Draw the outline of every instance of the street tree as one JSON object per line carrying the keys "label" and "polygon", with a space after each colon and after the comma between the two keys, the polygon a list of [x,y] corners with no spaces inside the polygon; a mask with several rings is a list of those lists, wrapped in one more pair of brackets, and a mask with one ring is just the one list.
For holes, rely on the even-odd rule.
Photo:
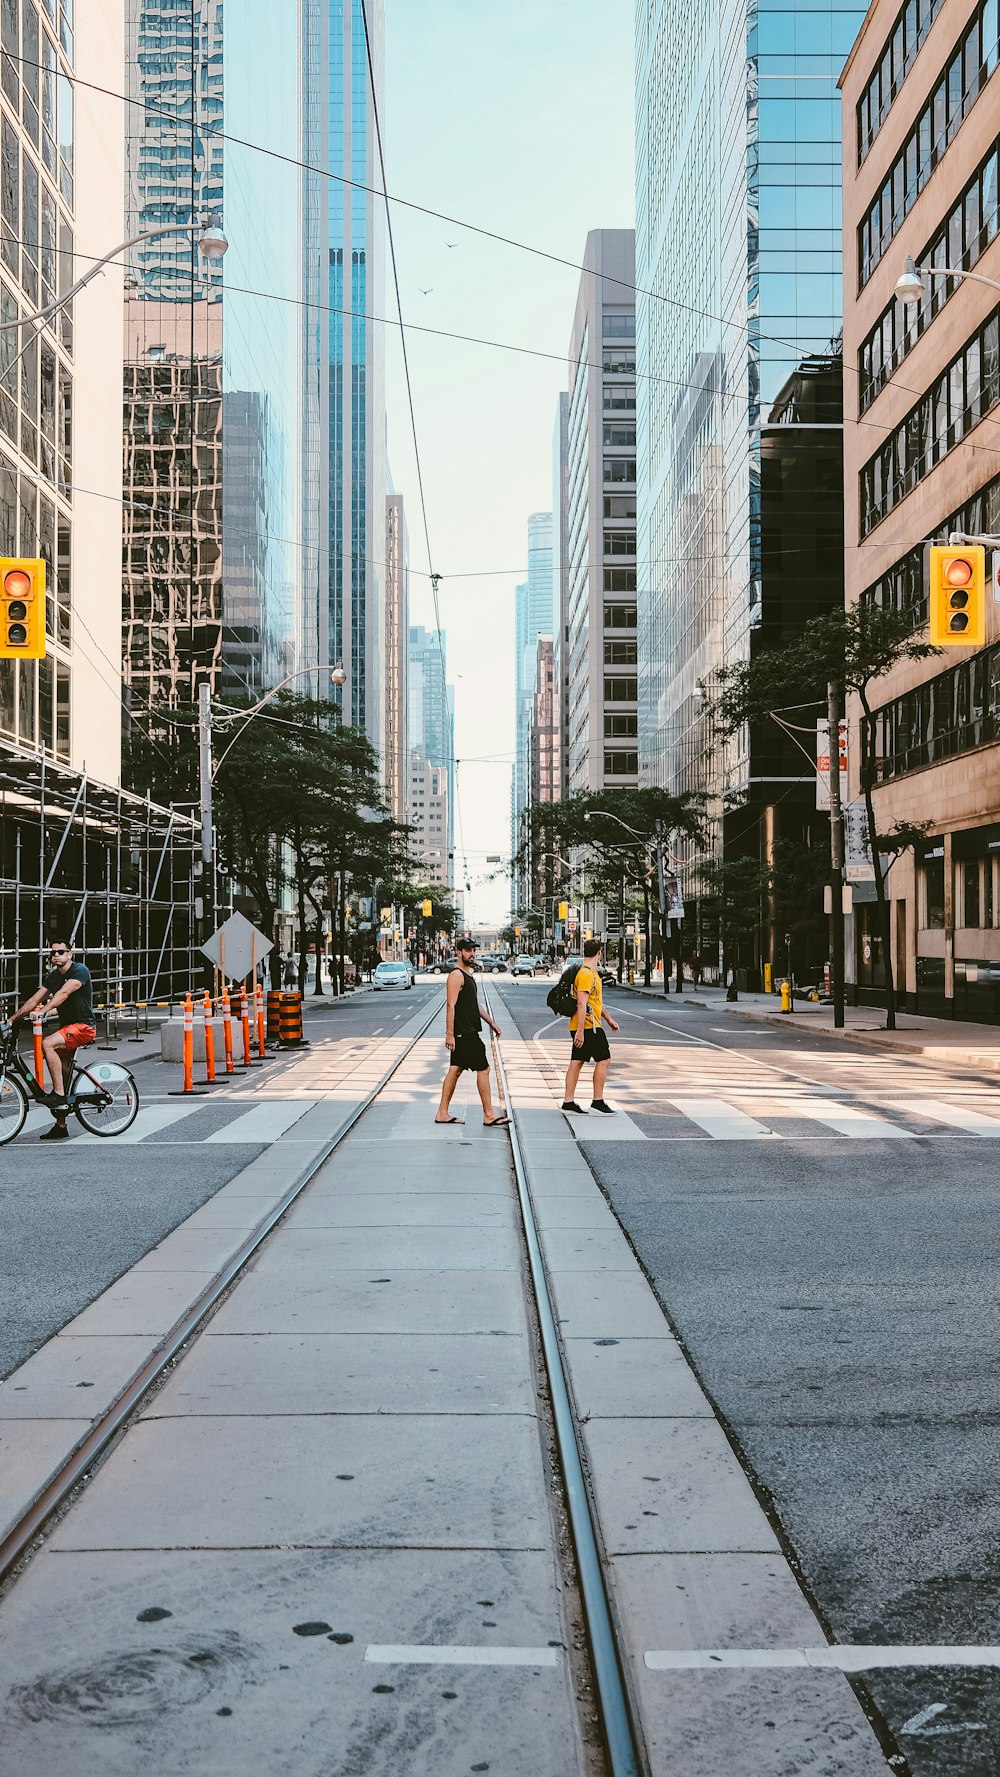
{"label": "street tree", "polygon": [[721,737],[731,738],[746,724],[758,724],[788,712],[788,686],[795,686],[796,710],[815,703],[818,713],[827,707],[830,686],[834,688],[837,705],[842,708],[845,695],[855,694],[861,707],[860,783],[868,821],[886,985],[887,1029],[896,1027],[896,1001],[889,927],[889,911],[880,856],[883,849],[877,830],[873,794],[877,779],[876,731],[871,699],[873,688],[898,662],[928,658],[940,651],[913,631],[912,614],[887,606],[863,600],[846,609],[836,609],[811,619],[797,636],[783,646],[761,651],[749,660],[720,669],[719,688],[711,709]]}

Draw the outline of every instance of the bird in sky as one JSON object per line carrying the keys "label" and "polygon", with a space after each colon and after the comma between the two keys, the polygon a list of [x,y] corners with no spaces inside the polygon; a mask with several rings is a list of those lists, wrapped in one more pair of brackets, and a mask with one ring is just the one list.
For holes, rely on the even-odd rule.
{"label": "bird in sky", "polygon": [[453,249],[458,246],[458,242],[446,242],[445,244],[449,249]]}
{"label": "bird in sky", "polygon": [[424,287],[418,287],[418,288],[422,294],[427,294],[432,293],[434,287],[422,288]]}

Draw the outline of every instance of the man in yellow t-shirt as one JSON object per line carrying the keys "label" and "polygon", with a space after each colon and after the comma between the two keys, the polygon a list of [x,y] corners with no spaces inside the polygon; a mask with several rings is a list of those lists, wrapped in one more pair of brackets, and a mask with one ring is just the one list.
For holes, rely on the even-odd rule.
{"label": "man in yellow t-shirt", "polygon": [[610,1048],[604,1025],[617,1034],[620,1027],[610,1014],[603,1013],[601,976],[599,969],[602,947],[598,940],[587,940],[584,946],[584,960],[575,977],[574,988],[576,994],[577,1010],[570,1022],[573,1044],[566,1078],[563,1111],[582,1114],[582,1107],[575,1102],[575,1091],[582,1066],[589,1060],[594,1064],[592,1109],[603,1114],[615,1114],[604,1099],[604,1089],[610,1062]]}

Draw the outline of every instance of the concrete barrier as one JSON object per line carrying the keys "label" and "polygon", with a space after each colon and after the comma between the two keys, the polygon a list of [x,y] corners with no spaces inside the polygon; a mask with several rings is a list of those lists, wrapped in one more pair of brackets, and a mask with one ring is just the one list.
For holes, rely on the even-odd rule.
{"label": "concrete barrier", "polygon": [[[181,1064],[183,1060],[183,1015],[173,1016],[160,1026],[160,1060]],[[204,1066],[205,1061],[205,1047],[204,1024],[202,1018],[196,1013],[193,1029],[194,1060]],[[215,1015],[211,1021],[216,1043],[216,1056],[221,1053],[223,1022],[221,1015]]]}

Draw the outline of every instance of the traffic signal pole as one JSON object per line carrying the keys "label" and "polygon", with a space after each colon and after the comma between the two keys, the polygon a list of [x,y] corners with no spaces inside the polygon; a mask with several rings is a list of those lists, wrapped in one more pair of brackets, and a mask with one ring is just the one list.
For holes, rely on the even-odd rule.
{"label": "traffic signal pole", "polygon": [[212,730],[211,691],[208,682],[202,682],[198,690],[199,774],[201,824],[202,898],[202,938],[208,938],[214,930],[214,843],[212,777]]}
{"label": "traffic signal pole", "polygon": [[828,684],[829,779],[831,842],[831,909],[832,981],[835,1029],[843,1029],[845,1022],[845,985],[844,981],[845,935],[843,894],[844,878],[844,830],[840,788],[840,723],[843,717],[843,695],[839,683],[830,680]]}

